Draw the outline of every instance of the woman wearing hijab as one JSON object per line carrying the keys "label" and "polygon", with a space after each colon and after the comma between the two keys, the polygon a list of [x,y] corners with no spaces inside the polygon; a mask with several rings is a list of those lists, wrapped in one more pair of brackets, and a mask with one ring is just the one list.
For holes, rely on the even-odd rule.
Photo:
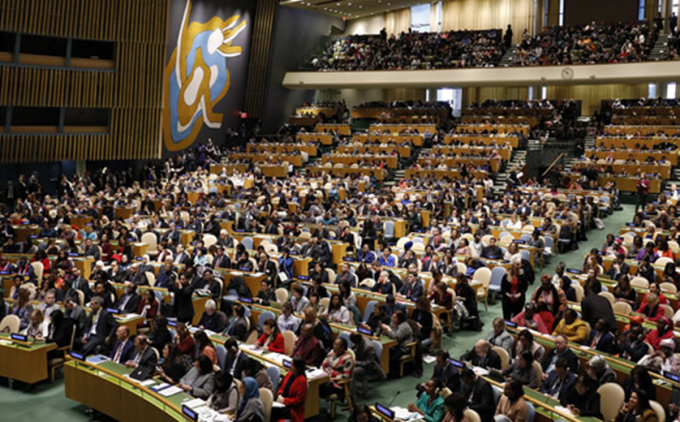
{"label": "woman wearing hijab", "polygon": [[263,404],[259,397],[259,389],[257,381],[251,377],[245,377],[242,382],[239,388],[241,399],[236,415],[235,422],[265,422],[265,409]]}

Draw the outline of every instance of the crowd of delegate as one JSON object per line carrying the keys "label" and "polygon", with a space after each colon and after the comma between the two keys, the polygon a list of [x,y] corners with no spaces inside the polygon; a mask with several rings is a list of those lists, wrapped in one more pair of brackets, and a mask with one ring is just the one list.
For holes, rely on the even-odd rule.
{"label": "crowd of delegate", "polygon": [[[311,65],[316,71],[407,70],[477,67],[497,67],[511,43],[513,33],[510,25],[506,30],[478,31],[452,31],[437,33],[403,32],[388,37],[384,29],[377,35],[356,35],[334,39],[326,46],[322,54],[312,59]],[[581,25],[545,26],[534,37],[525,29],[510,66],[569,65],[642,62],[648,60],[663,27],[663,21],[645,21],[626,23],[622,22],[605,24],[593,22]],[[673,28],[664,60],[680,60],[678,53],[677,18],[674,14],[668,22]]]}
{"label": "crowd of delegate", "polygon": [[[596,218],[612,211],[616,202],[615,191],[609,207],[595,201],[594,196],[559,196],[559,185],[543,187],[533,180],[523,183],[511,173],[504,194],[495,194],[491,178],[468,174],[459,179],[413,176],[388,187],[372,176],[289,175],[283,178],[266,178],[259,172],[210,174],[210,163],[220,163],[225,152],[210,143],[178,155],[161,167],[147,166],[139,181],[130,172],[107,169],[59,180],[56,197],[43,194],[36,174],[16,180],[2,203],[0,271],[14,281],[0,310],[20,319],[20,331],[32,338],[68,346],[72,330],[76,331],[74,349],[85,354],[107,354],[114,362],[133,368],[143,367],[221,412],[234,412],[237,422],[264,422],[265,410],[257,389],[278,387],[272,396],[286,407],[273,410],[273,419],[305,420],[306,366],[319,366],[331,380],[318,388],[321,398],[339,396],[354,404],[350,420],[373,418],[359,397],[371,397],[365,384],[400,377],[406,361],[407,374],[421,375],[423,353],[437,355],[432,378],[416,387],[409,410],[419,413],[429,422],[466,421],[465,409],[474,410],[483,422],[527,422],[529,410],[524,389],[536,389],[566,406],[575,415],[601,417],[599,386],[616,381],[609,359],[623,359],[637,364],[624,383],[625,399],[617,418],[618,422],[656,421],[649,404],[657,392],[649,380],[657,373],[680,373],[672,320],[665,315],[663,282],[679,283],[656,276],[653,262],[672,253],[672,235],[651,233],[653,243],[645,245],[648,234],[626,241],[612,236],[602,248],[592,250],[579,270],[557,265],[553,275],[536,279],[532,263],[584,244]],[[503,313],[469,352],[453,360],[441,346],[442,334],[460,329],[484,331],[478,308],[483,297],[474,288],[479,269],[499,268],[498,292]],[[283,380],[272,380],[262,363],[243,351],[243,344],[252,339],[257,348],[285,354],[285,338],[290,331],[296,339],[289,356],[293,364]],[[264,307],[276,303],[280,311],[260,327],[249,319],[252,310],[230,292]],[[375,348],[359,328],[397,342],[389,351],[389,371],[384,371]],[[110,311],[143,315],[138,336],[131,336],[129,328],[118,323]],[[388,235],[384,222],[396,218],[404,219],[411,237],[398,241]],[[612,308],[620,300],[639,313],[619,328]],[[271,247],[246,245],[233,235],[271,234]],[[134,243],[151,234],[158,245],[153,254],[134,255]],[[293,271],[293,258],[309,258],[309,283]],[[377,299],[372,313],[364,316],[356,298],[365,293]],[[349,261],[334,262],[331,242],[345,243]],[[256,292],[244,282],[243,274],[255,271],[265,276]],[[196,325],[193,302],[197,294],[210,296]],[[586,364],[580,364],[572,349],[585,346],[596,353]],[[658,210],[658,228],[675,222],[675,210]],[[25,224],[39,226],[39,234],[18,241],[17,231]],[[86,279],[73,256],[91,258],[94,263]],[[501,398],[493,398],[492,379],[507,380]],[[148,289],[152,279],[155,289],[174,294],[170,305]],[[86,228],[71,223],[76,216],[92,216],[92,225]],[[643,276],[650,286],[641,294],[631,277]],[[612,301],[602,293],[607,286],[604,279],[615,283]],[[129,218],[116,217],[120,208],[134,209]],[[472,371],[471,366],[491,370],[489,377]],[[663,273],[678,278],[675,267],[667,265]],[[348,336],[333,337],[336,327],[344,327]],[[240,273],[224,283],[223,270]],[[524,236],[514,243],[511,232],[523,230]],[[678,407],[668,406],[669,417],[674,418]],[[211,190],[216,181],[230,189]],[[286,300],[278,299],[278,288],[284,288]],[[423,221],[422,211],[430,212],[429,224]],[[222,227],[222,221],[232,224],[232,232]],[[640,214],[631,225],[651,216]],[[486,130],[470,125],[470,133]],[[222,362],[216,350],[227,351]],[[592,194],[611,194],[601,189]],[[455,361],[471,367],[458,368]]]}
{"label": "crowd of delegate", "polygon": [[505,53],[504,43],[501,30],[477,31],[452,31],[436,33],[403,32],[397,36],[387,36],[384,29],[379,35],[355,35],[333,41],[326,47],[321,55],[313,59],[311,64],[314,69],[322,71],[402,70],[480,67],[496,67]]}

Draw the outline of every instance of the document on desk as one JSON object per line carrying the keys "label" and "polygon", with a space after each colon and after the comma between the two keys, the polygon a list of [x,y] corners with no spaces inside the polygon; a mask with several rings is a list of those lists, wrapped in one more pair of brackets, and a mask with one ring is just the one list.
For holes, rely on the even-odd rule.
{"label": "document on desk", "polygon": [[183,405],[195,410],[196,409],[205,405],[206,403],[205,401],[199,398],[196,398],[183,403]]}
{"label": "document on desk", "polygon": [[275,401],[272,403],[272,407],[277,408],[284,408],[286,407],[285,404]]}
{"label": "document on desk", "polygon": [[395,412],[395,420],[411,422],[422,418],[422,414],[415,412],[410,412],[408,409],[400,407],[394,407],[390,408]]}
{"label": "document on desk", "polygon": [[95,356],[91,356],[87,357],[86,361],[89,363],[97,365],[98,364],[111,360],[108,356],[102,355],[93,355]]}
{"label": "document on desk", "polygon": [[166,388],[170,386],[170,384],[163,382],[159,383],[161,384],[156,385],[153,387],[150,389],[157,392]]}
{"label": "document on desk", "polygon": [[555,406],[555,410],[566,415],[574,417],[572,416],[574,416],[572,412],[567,408],[562,406]]}
{"label": "document on desk", "polygon": [[182,392],[183,391],[180,387],[172,386],[167,388],[163,389],[158,392],[161,396],[165,397],[169,397],[177,394]]}
{"label": "document on desk", "polygon": [[144,381],[143,381],[138,384],[145,387],[148,387],[155,384],[157,381],[154,379],[149,379]]}
{"label": "document on desk", "polygon": [[327,375],[327,373],[321,369],[317,368],[309,368],[311,369],[307,369],[306,374],[308,379],[314,379],[321,378]]}

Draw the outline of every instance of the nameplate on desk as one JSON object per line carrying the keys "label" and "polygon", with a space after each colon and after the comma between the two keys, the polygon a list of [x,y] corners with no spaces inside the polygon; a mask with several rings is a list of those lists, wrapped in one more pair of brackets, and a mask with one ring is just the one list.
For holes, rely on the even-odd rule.
{"label": "nameplate on desk", "polygon": [[236,229],[235,231],[240,233],[242,232],[246,232],[246,230],[244,229]]}
{"label": "nameplate on desk", "polygon": [[515,239],[514,242],[514,243],[521,244],[526,244],[527,242],[527,241],[519,239]]}
{"label": "nameplate on desk", "polygon": [[569,268],[565,271],[572,274],[581,274],[582,272],[582,271],[578,269]]}
{"label": "nameplate on desk", "polygon": [[77,257],[80,255],[77,253],[70,253],[68,255],[73,257]]}
{"label": "nameplate on desk", "polygon": [[194,246],[198,243],[196,241],[192,241],[191,243],[190,241],[190,245]]}
{"label": "nameplate on desk", "polygon": [[182,405],[182,413],[192,420],[197,422],[199,414],[185,405]]}
{"label": "nameplate on desk", "polygon": [[463,367],[464,369],[466,365],[464,363],[454,359],[450,358],[449,361],[452,365],[462,369]]}
{"label": "nameplate on desk", "polygon": [[30,225],[30,222],[26,221],[22,221],[22,223],[20,224],[25,225]]}
{"label": "nameplate on desk", "polygon": [[680,382],[680,376],[669,372],[667,371],[663,371],[663,376],[668,379],[674,382]]}
{"label": "nameplate on desk", "polygon": [[513,328],[517,328],[518,326],[518,324],[517,323],[512,321],[506,320],[505,323],[506,326]]}
{"label": "nameplate on desk", "polygon": [[282,360],[282,365],[287,368],[290,368],[292,364],[292,361],[287,359],[283,359],[285,360]]}
{"label": "nameplate on desk", "polygon": [[81,354],[82,353],[71,352],[70,355],[72,358],[81,361],[85,361],[85,355]]}
{"label": "nameplate on desk", "polygon": [[290,250],[289,255],[298,255],[300,254],[296,251],[291,251]]}
{"label": "nameplate on desk", "polygon": [[542,227],[538,227],[534,230],[540,231],[544,231],[545,229]]}
{"label": "nameplate on desk", "polygon": [[121,313],[120,312],[118,309],[112,308],[107,308],[106,311],[113,315],[117,315]]}
{"label": "nameplate on desk", "polygon": [[395,413],[395,412],[384,406],[378,403],[376,403],[376,410],[380,413],[385,416],[389,419],[394,419]]}
{"label": "nameplate on desk", "polygon": [[627,223],[626,226],[631,227],[636,227],[636,224],[632,223]]}
{"label": "nameplate on desk", "polygon": [[0,271],[0,275],[5,275],[9,274],[9,271]]}
{"label": "nameplate on desk", "polygon": [[33,239],[36,239],[40,237],[37,235],[30,235],[29,237]]}
{"label": "nameplate on desk", "polygon": [[345,257],[344,256],[343,261],[350,262],[354,262],[355,260],[354,258],[350,257]]}
{"label": "nameplate on desk", "polygon": [[84,225],[88,226],[92,226],[94,224],[90,222],[89,222]]}
{"label": "nameplate on desk", "polygon": [[241,271],[246,272],[250,272],[251,270],[247,267],[239,267],[238,270]]}
{"label": "nameplate on desk", "polygon": [[364,328],[362,327],[358,327],[357,330],[359,333],[364,334],[370,336],[372,336],[372,331],[369,329]]}
{"label": "nameplate on desk", "polygon": [[28,342],[29,341],[28,336],[16,333],[12,333],[10,337],[13,340],[24,342]]}
{"label": "nameplate on desk", "polygon": [[136,257],[137,262],[138,261],[142,261],[143,258],[141,257]]}
{"label": "nameplate on desk", "polygon": [[177,321],[174,321],[168,320],[167,323],[168,326],[172,327],[176,327],[177,325]]}
{"label": "nameplate on desk", "polygon": [[310,277],[308,276],[299,275],[296,277],[300,280],[304,280],[306,281],[310,279]]}
{"label": "nameplate on desk", "polygon": [[244,303],[247,303],[252,304],[254,299],[245,297],[240,297],[240,299],[239,300]]}

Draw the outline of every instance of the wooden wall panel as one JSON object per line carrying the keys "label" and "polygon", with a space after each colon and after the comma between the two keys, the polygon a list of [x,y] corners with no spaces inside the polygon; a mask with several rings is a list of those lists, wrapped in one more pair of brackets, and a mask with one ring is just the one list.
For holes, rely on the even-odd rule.
{"label": "wooden wall panel", "polygon": [[245,104],[244,108],[250,115],[260,117],[263,111],[266,88],[267,74],[269,67],[270,48],[277,8],[278,8],[278,0],[260,0],[257,3],[249,63],[249,73],[248,77]]}
{"label": "wooden wall panel", "polygon": [[160,158],[160,125],[162,101],[163,59],[165,55],[168,19],[169,0],[0,0],[0,31],[66,38],[110,41],[115,43],[115,70],[96,69],[90,70],[17,65],[12,63],[0,63],[0,106],[35,107],[100,108],[110,109],[109,134],[0,134],[0,162],[41,162],[67,159],[78,160],[119,160]]}

